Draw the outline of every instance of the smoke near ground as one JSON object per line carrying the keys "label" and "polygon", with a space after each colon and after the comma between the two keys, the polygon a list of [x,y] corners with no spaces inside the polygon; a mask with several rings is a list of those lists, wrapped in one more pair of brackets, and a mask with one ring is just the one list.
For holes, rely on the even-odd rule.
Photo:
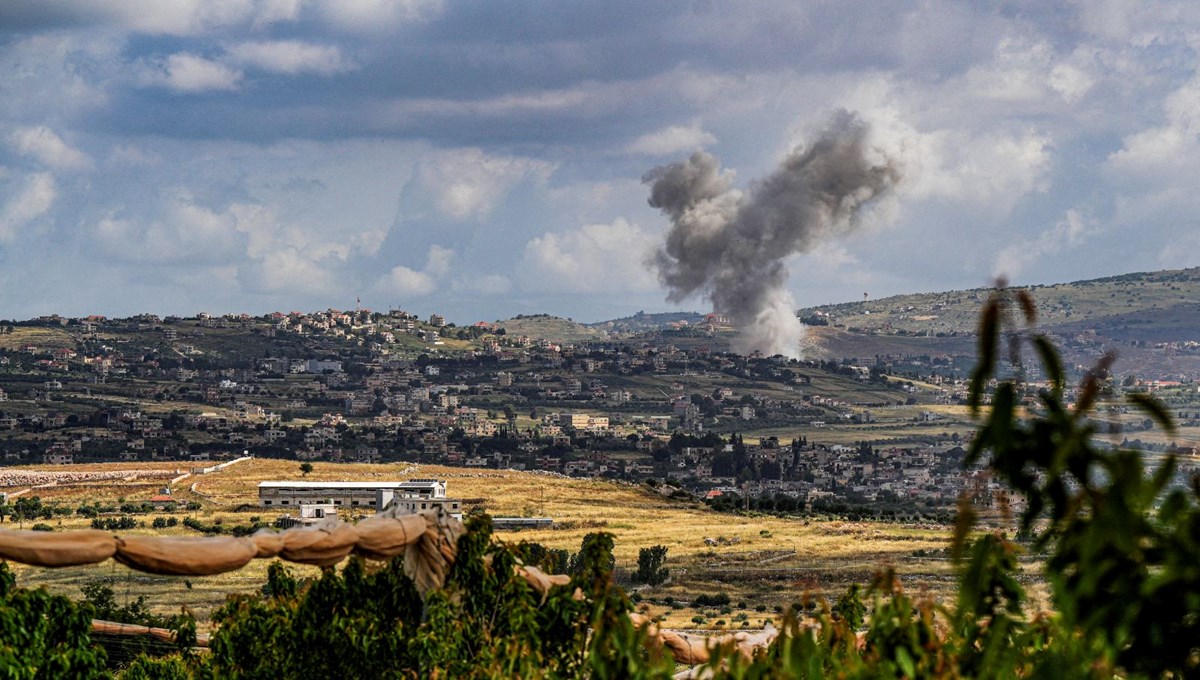
{"label": "smoke near ground", "polygon": [[747,194],[733,188],[731,172],[721,170],[718,158],[699,150],[685,161],[655,168],[642,177],[651,187],[649,204],[663,211],[672,221],[664,243],[653,255],[652,262],[673,303],[701,293],[711,300],[714,312],[725,315],[741,330],[733,350],[799,357],[804,328],[795,315],[793,297],[785,287],[788,276],[787,258],[808,251],[823,241],[856,228],[862,209],[889,192],[902,176],[896,162],[869,144],[868,125],[854,114],[841,111],[811,144],[792,151],[773,174],[753,184]]}

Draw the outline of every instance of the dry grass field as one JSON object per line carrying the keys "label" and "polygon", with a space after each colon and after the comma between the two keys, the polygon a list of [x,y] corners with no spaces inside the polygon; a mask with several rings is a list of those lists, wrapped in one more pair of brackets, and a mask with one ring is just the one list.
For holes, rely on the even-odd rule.
{"label": "dry grass field", "polygon": [[17,327],[12,332],[0,335],[0,348],[12,351],[30,345],[37,347],[42,351],[60,348],[76,348],[76,342],[73,336],[63,328],[39,327]]}
{"label": "dry grass field", "polygon": [[[704,626],[733,625],[732,615],[745,614],[737,624],[759,625],[779,607],[800,601],[807,595],[836,596],[851,582],[867,582],[882,565],[894,566],[910,588],[936,595],[945,593],[953,571],[945,560],[913,557],[913,551],[945,548],[949,532],[943,527],[721,514],[696,503],[668,499],[645,487],[571,478],[548,474],[403,464],[385,465],[315,463],[313,472],[305,477],[295,461],[251,459],[216,473],[187,477],[172,489],[181,498],[201,500],[202,509],[175,516],[193,516],[206,523],[247,524],[254,515],[270,522],[280,513],[255,507],[259,480],[386,480],[416,478],[447,479],[449,493],[495,516],[541,516],[554,518],[554,528],[497,533],[503,542],[535,541],[549,547],[576,551],[587,532],[606,531],[615,535],[617,568],[624,575],[635,570],[639,548],[666,545],[672,578],[668,584],[643,591],[645,598],[659,600],[667,596],[689,602],[701,594],[728,593],[732,601],[729,610],[645,604],[651,614],[666,614],[668,626],[693,627],[692,617],[705,616]],[[123,599],[145,595],[157,611],[175,612],[183,605],[203,620],[231,593],[254,591],[265,582],[267,562],[256,562],[236,573],[192,579],[142,575],[110,561],[93,567],[52,570],[17,567],[19,582],[78,596],[80,584],[102,578]],[[35,491],[43,499],[74,506],[86,502],[142,501],[157,491],[155,484],[136,479],[127,481],[66,483]],[[73,517],[49,521],[63,528],[84,528],[90,520]],[[71,467],[96,471],[135,469],[132,465],[109,464]],[[159,474],[176,471],[177,463],[141,466]],[[195,533],[180,526],[163,532],[178,534]],[[37,471],[63,471],[63,467],[33,467]],[[298,573],[316,573],[315,569],[296,567]],[[148,523],[153,514],[138,516]]]}

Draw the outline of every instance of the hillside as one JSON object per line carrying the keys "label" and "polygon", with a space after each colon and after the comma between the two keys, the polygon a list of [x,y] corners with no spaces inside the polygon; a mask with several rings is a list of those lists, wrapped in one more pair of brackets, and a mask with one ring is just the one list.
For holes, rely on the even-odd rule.
{"label": "hillside", "polygon": [[[1200,350],[1194,344],[1200,337],[1200,267],[1180,270],[1138,273],[1074,282],[1023,287],[1037,303],[1039,329],[1059,341],[1069,365],[1088,366],[1108,350],[1118,354],[1117,372],[1161,379],[1177,379],[1200,371]],[[797,311],[801,318],[816,325],[810,327],[808,354],[825,358],[934,355],[968,360],[974,354],[974,333],[980,309],[989,292],[985,287],[971,290],[893,296],[882,299],[805,308]]]}
{"label": "hillside", "polygon": [[640,311],[633,315],[616,319],[589,324],[588,327],[615,333],[643,333],[696,325],[704,323],[705,315],[695,312],[687,312],[647,313]]}
{"label": "hillside", "polygon": [[[1123,323],[1119,319],[1142,314],[1169,318],[1174,309],[1200,303],[1200,267],[1189,269],[1130,274],[1075,282],[1021,287],[1032,295],[1038,306],[1040,323],[1046,328],[1083,322],[1102,328]],[[973,334],[981,304],[986,299],[989,288],[978,288],[970,290],[901,295],[878,299],[805,308],[798,310],[800,317],[825,316],[833,326],[858,332],[908,335]],[[1145,325],[1154,328],[1157,324],[1149,320]]]}
{"label": "hillside", "polygon": [[543,314],[522,315],[506,320],[498,321],[493,325],[498,329],[503,329],[507,335],[525,336],[537,340],[544,340],[561,343],[570,343],[603,339],[608,336],[605,332],[570,320]]}

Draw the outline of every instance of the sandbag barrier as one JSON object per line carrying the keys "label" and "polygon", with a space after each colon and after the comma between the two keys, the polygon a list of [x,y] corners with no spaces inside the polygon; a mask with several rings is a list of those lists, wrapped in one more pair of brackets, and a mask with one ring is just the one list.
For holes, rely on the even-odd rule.
{"label": "sandbag barrier", "polygon": [[[375,560],[386,560],[404,554],[404,570],[422,596],[443,585],[456,556],[457,541],[465,531],[463,524],[439,509],[413,514],[388,511],[352,525],[334,518],[308,527],[277,532],[265,529],[246,537],[189,537],[115,534],[99,530],[52,532],[0,529],[0,559],[47,568],[58,568],[96,564],[111,558],[137,571],[159,575],[204,576],[239,570],[254,559],[272,559],[329,568],[352,554]],[[667,649],[679,663],[694,665],[709,662],[713,650],[730,646],[747,657],[769,645],[778,634],[772,625],[761,631],[742,631],[709,637],[661,629],[649,618],[631,612],[633,624],[645,628],[652,644]],[[533,566],[518,566],[517,574],[545,599],[551,589],[570,584],[568,575],[550,575]],[[145,634],[173,642],[172,631],[93,620],[94,631],[123,634]],[[583,593],[577,589],[573,597],[582,598]],[[206,636],[198,645],[208,645]]]}
{"label": "sandbag barrier", "polygon": [[238,570],[254,559],[281,559],[289,562],[324,567],[333,566],[351,554],[382,561],[403,554],[405,572],[422,594],[441,586],[453,562],[458,538],[463,534],[463,524],[438,510],[415,514],[380,514],[353,525],[333,519],[308,527],[277,532],[265,529],[246,537],[188,537],[116,534],[99,530],[52,532],[12,530],[0,531],[0,559],[49,568],[59,568],[95,564],[111,558],[135,570],[152,574],[182,576],[207,576]]}
{"label": "sandbag barrier", "polygon": [[[174,630],[163,628],[151,627],[134,624],[122,623],[93,619],[91,623],[91,630],[93,634],[124,636],[146,635],[167,643],[175,644],[177,634]],[[196,648],[209,648],[209,635],[205,633],[197,633],[195,643]]]}

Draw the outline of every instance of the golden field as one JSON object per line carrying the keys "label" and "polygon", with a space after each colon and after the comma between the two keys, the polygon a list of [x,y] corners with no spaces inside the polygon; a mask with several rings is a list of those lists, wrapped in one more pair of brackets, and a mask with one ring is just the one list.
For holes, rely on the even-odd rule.
{"label": "golden field", "polygon": [[[553,517],[554,528],[497,533],[497,539],[510,542],[535,541],[549,547],[577,551],[584,534],[598,530],[614,534],[619,575],[635,571],[639,548],[666,545],[672,578],[669,584],[641,591],[647,599],[693,600],[697,594],[727,592],[734,603],[728,613],[645,604],[652,614],[668,614],[667,625],[692,628],[692,616],[705,615],[707,627],[741,613],[756,627],[778,607],[802,600],[806,595],[837,596],[850,582],[866,582],[884,564],[895,567],[909,588],[939,596],[949,587],[952,569],[945,559],[913,558],[913,551],[945,548],[950,531],[943,527],[716,513],[699,503],[669,499],[644,486],[563,477],[551,474],[404,464],[379,465],[314,463],[313,472],[305,477],[296,461],[252,459],[212,474],[188,476],[171,489],[182,500],[200,500],[201,510],[174,513],[176,517],[193,516],[205,523],[247,524],[253,516],[269,522],[281,513],[257,508],[257,483],[264,480],[357,481],[430,478],[447,479],[449,494],[495,516]],[[42,586],[77,597],[81,583],[102,578],[122,599],[145,595],[155,610],[166,612],[186,607],[203,620],[232,593],[256,591],[265,581],[267,561],[257,561],[235,573],[209,577],[162,577],[137,573],[111,561],[90,567],[52,570],[15,566],[21,585]],[[163,485],[161,481],[130,479],[113,482],[63,483],[29,492],[46,500],[74,507],[84,502],[145,501]],[[146,464],[117,463],[81,466],[35,466],[26,469],[39,472],[137,470],[174,473],[180,463]],[[73,516],[47,522],[63,529],[88,527],[90,519]],[[163,533],[196,534],[180,525]],[[297,573],[317,573],[317,569],[294,566]],[[148,525],[156,513],[137,516]]]}

